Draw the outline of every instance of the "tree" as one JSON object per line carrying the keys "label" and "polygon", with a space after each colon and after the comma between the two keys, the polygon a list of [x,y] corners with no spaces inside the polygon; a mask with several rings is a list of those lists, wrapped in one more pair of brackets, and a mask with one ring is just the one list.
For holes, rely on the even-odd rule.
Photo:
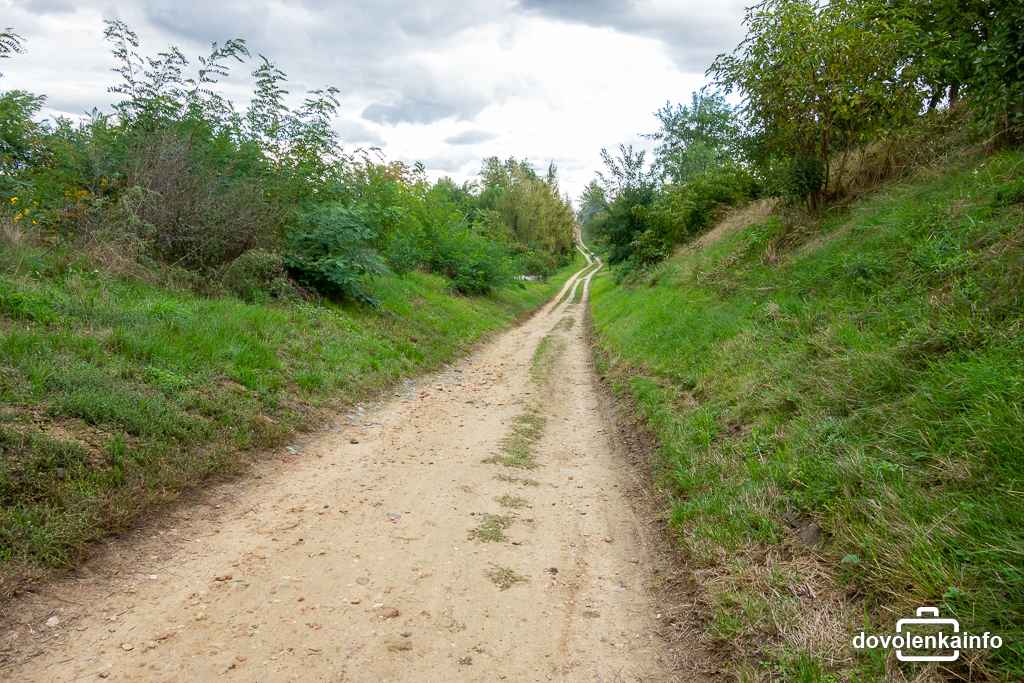
{"label": "tree", "polygon": [[701,91],[693,93],[690,106],[667,103],[655,113],[661,124],[661,130],[647,136],[657,142],[655,149],[655,167],[661,178],[679,183],[691,177],[740,154],[739,144],[740,130],[736,115],[720,93]]}
{"label": "tree", "polygon": [[794,162],[789,165],[805,183],[798,189],[814,208],[828,189],[832,154],[867,142],[886,129],[897,127],[916,116],[923,97],[904,44],[906,34],[893,22],[873,21],[872,4],[855,0],[834,0],[825,4],[814,0],[767,0],[748,9],[744,22],[748,30],[747,38],[730,54],[720,55],[707,71],[727,93],[737,89],[743,97],[741,110],[753,134],[758,138],[762,162],[777,156]]}
{"label": "tree", "polygon": [[642,150],[634,150],[633,146],[620,144],[618,148],[618,156],[614,156],[604,147],[601,151],[601,157],[605,167],[605,171],[597,173],[597,177],[601,184],[607,197],[613,200],[625,191],[653,189],[655,182],[655,177],[653,171],[645,168],[645,160],[646,152]]}
{"label": "tree", "polygon": [[985,120],[995,124],[997,131],[1011,141],[1020,142],[1024,125],[1024,43],[1024,7],[1019,3],[984,0],[935,0],[925,3],[912,0],[886,0],[878,3],[870,3],[877,18],[900,28],[903,34],[903,41],[916,73],[929,90],[928,110],[934,109],[943,99],[952,107],[961,99],[969,99]]}
{"label": "tree", "polygon": [[653,171],[646,167],[644,150],[636,150],[630,145],[619,144],[618,155],[614,157],[605,147],[600,152],[605,165],[605,170],[597,174],[597,181],[607,203],[607,209],[595,217],[588,226],[595,237],[609,246],[609,263],[624,262],[633,255],[637,240],[643,241],[651,226],[650,210],[656,198],[656,181]]}
{"label": "tree", "polygon": [[598,214],[607,210],[608,204],[604,190],[600,183],[596,180],[592,180],[585,188],[580,197],[580,207],[578,213],[578,218],[581,224],[586,225]]}
{"label": "tree", "polygon": [[494,212],[501,227],[527,251],[551,254],[560,257],[571,252],[575,220],[571,205],[559,194],[556,165],[550,164],[542,179],[527,161],[510,158],[503,161],[494,156],[484,160],[480,175],[481,191],[479,201],[481,210]]}
{"label": "tree", "polygon": [[9,58],[15,54],[24,52],[23,44],[23,38],[15,32],[13,28],[9,27],[0,31],[0,59],[4,59]]}
{"label": "tree", "polygon": [[[36,139],[40,131],[40,126],[33,120],[41,109],[45,99],[24,91],[16,90],[0,93],[0,194],[7,196],[15,191],[13,175],[20,169],[31,163],[38,154]],[[12,29],[8,28],[0,31],[0,59],[5,59],[24,52],[23,38]]]}

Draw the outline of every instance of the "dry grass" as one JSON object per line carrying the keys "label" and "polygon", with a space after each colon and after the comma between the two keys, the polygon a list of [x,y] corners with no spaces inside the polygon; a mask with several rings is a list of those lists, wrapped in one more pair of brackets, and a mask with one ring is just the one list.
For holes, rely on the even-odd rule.
{"label": "dry grass", "polygon": [[25,240],[25,235],[20,226],[9,217],[0,217],[0,242],[10,247],[14,247],[19,245]]}
{"label": "dry grass", "polygon": [[534,479],[518,477],[500,472],[495,478],[500,481],[507,483],[514,484],[526,487],[536,487],[540,485],[540,482]]}
{"label": "dry grass", "polygon": [[496,498],[496,502],[503,507],[513,509],[519,509],[529,507],[529,503],[527,499],[519,496],[514,496],[506,494]]}
{"label": "dry grass", "polygon": [[507,590],[516,584],[526,582],[528,579],[514,571],[513,569],[494,564],[492,564],[490,569],[486,573],[487,577],[502,591]]}
{"label": "dry grass", "polygon": [[684,247],[686,249],[700,250],[739,230],[764,220],[771,215],[778,203],[778,199],[772,198],[753,201],[745,206],[728,211],[712,228]]}

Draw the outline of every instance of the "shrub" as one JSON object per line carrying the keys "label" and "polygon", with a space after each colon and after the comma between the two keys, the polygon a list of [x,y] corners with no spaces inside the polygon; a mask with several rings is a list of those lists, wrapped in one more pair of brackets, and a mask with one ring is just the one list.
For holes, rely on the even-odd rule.
{"label": "shrub", "polygon": [[687,242],[705,231],[713,222],[720,208],[734,206],[757,197],[760,193],[760,187],[756,180],[746,168],[734,163],[727,163],[711,168],[690,178],[687,182],[666,187],[659,196],[654,212],[654,221],[665,242],[670,243]]}
{"label": "shrub", "polygon": [[394,272],[403,274],[411,271],[424,262],[425,256],[418,235],[410,231],[396,231],[387,237],[384,243],[384,251],[388,266]]}
{"label": "shrub", "polygon": [[826,170],[825,164],[818,158],[805,155],[799,155],[770,164],[768,175],[769,185],[774,195],[793,200],[807,198],[813,204],[813,198],[818,197],[825,186]]}
{"label": "shrub", "polygon": [[166,261],[197,269],[216,267],[231,261],[249,249],[274,245],[281,218],[276,209],[265,200],[258,179],[246,177],[234,178],[208,161],[198,159],[191,141],[172,130],[142,138],[134,153],[135,162],[128,175],[128,185],[141,187],[145,193],[137,208],[139,220],[151,230],[144,237],[150,240],[158,256]]}
{"label": "shrub", "polygon": [[285,298],[293,289],[286,275],[283,256],[279,253],[260,249],[253,249],[242,254],[224,268],[221,275],[221,282],[228,290],[244,300],[250,302],[264,301],[271,298]]}
{"label": "shrub", "polygon": [[285,267],[298,282],[330,297],[375,304],[367,284],[371,278],[387,271],[384,261],[371,246],[376,236],[363,213],[356,209],[333,203],[321,205],[300,212],[297,224],[288,235],[284,260]]}
{"label": "shrub", "polygon": [[430,240],[430,265],[433,270],[449,278],[455,291],[465,294],[485,294],[512,281],[511,263],[507,249],[501,243],[477,233],[465,225],[456,225],[433,231]]}
{"label": "shrub", "polygon": [[520,254],[518,260],[518,264],[519,274],[543,277],[551,275],[560,265],[559,259],[553,254],[549,252],[541,250],[529,249]]}

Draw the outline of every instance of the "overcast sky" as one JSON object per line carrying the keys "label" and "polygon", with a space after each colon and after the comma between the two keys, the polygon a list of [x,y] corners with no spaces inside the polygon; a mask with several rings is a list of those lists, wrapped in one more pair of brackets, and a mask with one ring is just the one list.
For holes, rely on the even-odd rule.
{"label": "overcast sky", "polygon": [[[264,3],[246,0],[146,0],[128,3],[97,0],[0,0],[0,26],[10,26],[26,38],[27,53],[2,63],[0,89],[21,88],[49,96],[50,113],[76,114],[109,107],[112,62],[102,38],[103,18],[123,18],[141,37],[143,54],[154,53],[174,43],[191,58],[207,52],[210,41],[245,37],[253,54],[264,53],[289,74],[290,90],[297,101],[306,90],[332,84],[341,90],[342,108],[337,127],[347,146],[380,146],[389,158],[424,162],[432,176],[449,175],[461,181],[476,175],[482,158],[492,155],[526,157],[540,169],[553,160],[559,167],[563,190],[576,195],[600,167],[599,148],[624,142],[643,143],[638,136],[657,127],[653,114],[666,100],[683,101],[704,82],[704,70],[717,53],[731,49],[740,39],[744,0],[659,0],[631,2],[555,0],[280,0]],[[229,83],[230,93],[242,108],[248,102],[248,81]],[[235,68],[240,77],[251,71],[251,63]]]}

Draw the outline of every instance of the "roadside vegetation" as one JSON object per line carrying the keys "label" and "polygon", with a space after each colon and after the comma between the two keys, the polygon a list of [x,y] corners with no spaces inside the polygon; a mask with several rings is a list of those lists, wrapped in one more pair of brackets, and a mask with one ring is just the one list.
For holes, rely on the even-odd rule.
{"label": "roadside vegetation", "polygon": [[[873,187],[885,179],[908,173],[968,140],[995,146],[1019,146],[1024,139],[1024,67],[1020,60],[1020,37],[1024,11],[1014,3],[842,0],[826,3],[813,0],[768,0],[749,7],[745,19],[747,36],[733,52],[721,55],[708,67],[709,84],[683,104],[668,103],[655,114],[661,127],[647,136],[656,144],[650,164],[644,151],[622,144],[615,151],[602,150],[605,167],[581,195],[578,214],[586,240],[603,250],[620,279],[667,258],[677,245],[688,243],[707,230],[726,209],[760,197],[773,197],[815,213]],[[960,141],[941,134],[961,132]]]}
{"label": "roadside vegetation", "polygon": [[[285,445],[296,429],[315,425],[325,411],[369,396],[403,376],[435,367],[552,297],[578,260],[572,238],[575,219],[552,167],[540,173],[524,160],[485,159],[476,182],[429,181],[422,167],[385,160],[377,150],[347,149],[331,128],[341,94],[329,86],[309,93],[293,107],[285,74],[267,57],[253,61],[244,40],[228,39],[192,64],[175,47],[145,57],[131,28],[112,20],[105,29],[114,60],[114,108],[77,121],[40,119],[45,97],[21,91],[0,91],[0,592],[6,595],[46,568],[70,566],[87,552],[89,542],[133,523],[156,502],[170,500],[212,474],[235,469],[258,449]],[[252,71],[253,96],[243,112],[221,93],[219,83],[243,63]],[[0,58],[17,58],[28,47],[12,29],[0,34]]]}
{"label": "roadside vegetation", "polygon": [[[1024,346],[1024,155],[1020,150],[1024,120],[1024,72],[1018,55],[1023,10],[1010,4],[772,0],[749,9],[745,42],[710,66],[711,86],[686,105],[664,107],[652,166],[628,146],[613,155],[580,204],[585,235],[607,255],[613,271],[596,276],[591,299],[600,370],[636,407],[657,440],[656,476],[669,500],[671,528],[694,579],[695,627],[739,680],[1020,680],[1024,673]],[[858,630],[884,634],[924,604],[960,621],[962,631],[1002,635],[1001,650],[967,651],[951,665],[900,663],[891,651],[856,652],[850,642]]]}

